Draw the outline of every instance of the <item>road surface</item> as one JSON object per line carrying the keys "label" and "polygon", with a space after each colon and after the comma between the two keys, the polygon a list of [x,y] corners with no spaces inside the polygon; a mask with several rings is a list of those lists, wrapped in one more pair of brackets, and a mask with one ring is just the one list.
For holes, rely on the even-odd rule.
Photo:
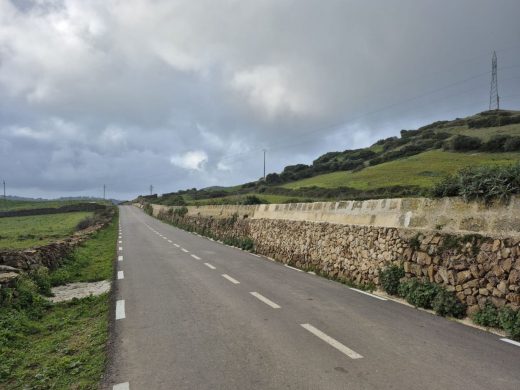
{"label": "road surface", "polygon": [[321,277],[300,271],[178,229],[155,219],[132,206],[122,206],[120,210],[121,232],[114,309],[114,339],[105,387],[109,389],[348,389],[520,389],[520,346],[504,342],[497,336],[388,300],[382,300]]}

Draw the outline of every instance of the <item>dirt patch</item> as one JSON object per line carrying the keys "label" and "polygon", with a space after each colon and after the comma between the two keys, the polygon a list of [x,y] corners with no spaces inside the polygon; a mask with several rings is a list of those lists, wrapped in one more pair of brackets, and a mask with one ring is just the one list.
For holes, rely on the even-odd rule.
{"label": "dirt patch", "polygon": [[52,288],[52,292],[55,296],[48,298],[54,303],[71,300],[74,298],[83,298],[92,295],[96,296],[105,293],[109,291],[111,286],[111,282],[106,280],[103,281],[87,283],[83,282],[72,283],[65,285]]}

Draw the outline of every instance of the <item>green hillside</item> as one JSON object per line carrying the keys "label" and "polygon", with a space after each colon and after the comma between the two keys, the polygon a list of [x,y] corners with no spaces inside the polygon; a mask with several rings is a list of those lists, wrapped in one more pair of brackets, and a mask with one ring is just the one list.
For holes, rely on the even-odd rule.
{"label": "green hillside", "polygon": [[363,190],[393,186],[416,186],[424,188],[428,188],[445,176],[468,166],[476,166],[492,164],[497,165],[509,164],[520,160],[520,152],[510,153],[485,153],[481,152],[469,153],[456,153],[439,150],[432,150],[408,157],[368,167],[357,172],[341,171],[316,176],[285,184],[281,187],[292,189],[315,186],[325,188],[348,187]]}
{"label": "green hillside", "polygon": [[415,130],[400,130],[399,135],[380,140],[369,147],[360,149],[328,152],[314,160],[311,164],[299,164],[287,166],[279,173],[268,173],[265,181],[261,180],[231,187],[214,187],[198,190],[194,188],[165,194],[152,201],[159,203],[173,205],[196,204],[240,204],[271,203],[323,200],[359,199],[427,195],[433,186],[447,176],[467,167],[506,165],[520,162],[520,111],[499,110],[483,112],[466,118],[458,118],[448,121],[438,121]]}

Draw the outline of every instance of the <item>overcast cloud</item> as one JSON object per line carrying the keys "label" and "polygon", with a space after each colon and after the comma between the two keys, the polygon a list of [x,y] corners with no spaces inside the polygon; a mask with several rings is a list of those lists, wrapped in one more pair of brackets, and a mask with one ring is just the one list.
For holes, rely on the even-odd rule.
{"label": "overcast cloud", "polygon": [[279,171],[287,164],[308,163],[325,152],[366,146],[378,140],[435,120],[466,116],[487,109],[492,50],[497,50],[499,69],[499,91],[504,108],[520,109],[520,0],[382,0],[378,1],[318,0],[32,0],[0,0],[0,175],[8,184],[8,194],[26,196],[102,195],[102,185],[106,183],[111,197],[130,198],[146,192],[151,183],[160,194],[184,188],[235,184],[260,178],[262,171],[262,148],[267,149],[268,172]]}

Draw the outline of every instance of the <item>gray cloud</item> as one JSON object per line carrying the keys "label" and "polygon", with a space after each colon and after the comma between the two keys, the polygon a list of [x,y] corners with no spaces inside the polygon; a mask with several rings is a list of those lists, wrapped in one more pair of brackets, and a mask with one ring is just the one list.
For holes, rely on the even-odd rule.
{"label": "gray cloud", "polygon": [[310,161],[323,152],[365,146],[378,139],[436,120],[471,114],[486,109],[491,51],[498,50],[502,101],[508,108],[519,108],[520,26],[517,21],[520,5],[517,0],[492,2],[481,0],[437,1],[394,0],[364,1],[264,0],[260,1],[216,0],[189,1],[145,0],[112,1],[52,0],[0,1],[0,172],[9,184],[11,194],[48,196],[99,193],[104,182],[115,197],[132,197],[145,192],[150,183],[161,193],[183,188],[233,184],[258,178],[262,170],[261,148],[268,148],[268,171],[277,171],[287,164]]}

